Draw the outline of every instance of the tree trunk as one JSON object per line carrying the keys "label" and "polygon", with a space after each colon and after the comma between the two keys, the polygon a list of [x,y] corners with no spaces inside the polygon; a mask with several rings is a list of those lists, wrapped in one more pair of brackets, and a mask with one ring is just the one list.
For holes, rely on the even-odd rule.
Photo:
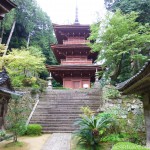
{"label": "tree trunk", "polygon": [[17,142],[18,141],[17,138],[17,132],[15,130],[14,135],[14,137],[13,142]]}
{"label": "tree trunk", "polygon": [[29,47],[31,34],[29,32],[27,43],[27,50]]}
{"label": "tree trunk", "polygon": [[114,72],[110,77],[112,81],[115,81],[119,75],[121,71],[122,65],[123,56],[122,54],[121,59],[117,65],[115,71]]}
{"label": "tree trunk", "polygon": [[12,35],[14,31],[16,23],[16,21],[14,21],[12,26],[11,31],[9,35],[9,37],[7,41],[5,51],[3,55],[4,57],[6,55],[9,45],[10,41],[12,37]]}
{"label": "tree trunk", "polygon": [[144,111],[145,122],[146,130],[146,146],[150,148],[150,94],[145,94],[144,97],[143,101]]}
{"label": "tree trunk", "polygon": [[4,28],[2,24],[1,30],[0,43],[1,45],[2,43],[4,31]]}

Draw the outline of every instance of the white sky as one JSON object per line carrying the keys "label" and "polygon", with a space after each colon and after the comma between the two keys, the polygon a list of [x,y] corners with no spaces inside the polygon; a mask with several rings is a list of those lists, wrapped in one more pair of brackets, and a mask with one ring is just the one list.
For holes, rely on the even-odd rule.
{"label": "white sky", "polygon": [[[50,16],[51,20],[53,23],[62,24],[69,24],[74,23],[75,17],[76,0],[37,0],[38,3],[41,8]],[[79,22],[82,24],[90,24],[94,22],[99,18],[103,16],[104,16],[105,12],[104,5],[104,0],[78,0],[78,10]]]}

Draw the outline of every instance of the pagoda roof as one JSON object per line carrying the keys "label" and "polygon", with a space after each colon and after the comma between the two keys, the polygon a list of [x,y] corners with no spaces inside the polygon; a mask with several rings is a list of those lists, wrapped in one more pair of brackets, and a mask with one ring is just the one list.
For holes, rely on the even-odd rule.
{"label": "pagoda roof", "polygon": [[[91,82],[94,82],[95,80],[95,74],[96,70],[101,71],[102,71],[102,67],[98,65],[56,65],[50,66],[48,65],[46,66],[49,71],[51,72],[54,79],[59,82],[62,83],[63,78],[65,77],[81,77],[81,72],[84,78],[89,78],[89,77],[91,78]],[[72,73],[72,76],[71,75]]]}
{"label": "pagoda roof", "polygon": [[18,6],[11,1],[9,0],[1,0],[0,3],[0,19],[2,19],[4,14],[7,13],[13,8],[17,7]]}
{"label": "pagoda roof", "polygon": [[63,25],[53,24],[54,29],[81,29],[85,28],[89,29],[90,27],[90,25],[86,24],[88,25],[77,24]]}
{"label": "pagoda roof", "polygon": [[102,67],[99,65],[47,65],[46,67],[49,71],[56,70],[96,70],[97,67],[98,71],[102,70]]}
{"label": "pagoda roof", "polygon": [[88,25],[75,24],[69,25],[59,25],[53,24],[54,31],[58,42],[59,44],[63,44],[63,40],[67,40],[69,36],[76,37],[84,37],[86,40],[89,36],[90,32],[90,26]]}
{"label": "pagoda roof", "polygon": [[66,52],[69,55],[78,55],[76,54],[86,56],[89,58],[87,59],[92,59],[93,61],[93,62],[97,59],[98,53],[96,52],[91,52],[91,48],[88,45],[84,44],[69,44],[65,45],[61,44],[56,44],[58,45],[51,45],[51,47],[56,58],[59,63],[60,63],[61,59],[65,59],[66,57]]}
{"label": "pagoda roof", "polygon": [[90,49],[90,47],[86,44],[65,44],[67,45],[61,44],[54,44],[56,45],[51,45],[51,47],[55,49],[55,48],[59,49],[57,48],[63,49],[70,48],[68,49],[73,48],[80,48],[78,49],[82,48],[86,48]]}
{"label": "pagoda roof", "polygon": [[150,91],[150,60],[148,60],[141,70],[135,75],[129,79],[117,85],[117,88],[120,92],[121,90],[123,94],[129,94],[136,93],[138,94],[147,93],[145,92],[149,93]]}

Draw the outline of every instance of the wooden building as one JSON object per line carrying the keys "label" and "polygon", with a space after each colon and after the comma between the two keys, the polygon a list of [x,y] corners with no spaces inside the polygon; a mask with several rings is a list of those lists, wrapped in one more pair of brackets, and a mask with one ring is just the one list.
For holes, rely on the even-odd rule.
{"label": "wooden building", "polygon": [[16,4],[15,4],[9,0],[0,0],[0,20],[2,20],[6,12],[7,14],[11,9],[16,7]]}
{"label": "wooden building", "polygon": [[[5,69],[3,68],[2,72],[0,72],[0,129],[4,129],[5,122],[4,118],[6,114],[7,110],[7,107],[12,94],[18,95],[14,90],[11,85],[9,77]],[[16,7],[16,5],[12,2],[9,0],[0,0],[0,20],[2,20],[3,19],[5,14],[9,12],[11,9]]]}
{"label": "wooden building", "polygon": [[96,81],[95,80],[95,75],[96,71],[100,71],[102,70],[101,66],[93,64],[97,57],[98,53],[92,53],[90,47],[86,44],[90,42],[88,38],[90,34],[90,26],[88,25],[83,25],[79,24],[78,17],[76,13],[75,23],[71,25],[60,25],[54,24],[53,26],[58,43],[58,44],[54,45],[50,45],[56,58],[60,65],[46,66],[50,73],[51,72],[52,76],[54,79],[62,84],[64,88],[70,88],[74,89],[85,88],[90,88],[92,82]]}
{"label": "wooden building", "polygon": [[122,92],[122,94],[136,94],[141,95],[143,99],[142,98],[144,110],[145,122],[146,126],[147,146],[148,147],[150,147],[150,60],[148,60],[148,62],[143,67],[136,75],[124,82],[119,84],[117,87],[118,90]]}
{"label": "wooden building", "polygon": [[11,100],[11,95],[15,95],[22,96],[19,93],[15,92],[11,85],[10,79],[5,69],[4,68],[2,72],[0,72],[0,129],[3,129],[4,128],[4,124],[5,124],[4,118],[7,112],[7,108],[10,98]]}

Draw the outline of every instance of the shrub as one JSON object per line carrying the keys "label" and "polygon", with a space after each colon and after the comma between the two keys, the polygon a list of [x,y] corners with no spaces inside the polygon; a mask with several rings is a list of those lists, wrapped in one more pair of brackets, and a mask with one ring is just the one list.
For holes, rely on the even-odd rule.
{"label": "shrub", "polygon": [[113,150],[150,150],[150,149],[144,147],[139,145],[128,142],[120,142],[116,144],[115,144],[112,149]]}
{"label": "shrub", "polygon": [[100,141],[107,142],[120,142],[125,140],[125,138],[120,134],[112,134],[108,135],[101,139],[103,140]]}
{"label": "shrub", "polygon": [[7,136],[6,135],[6,132],[4,130],[0,130],[0,138],[3,137]]}
{"label": "shrub", "polygon": [[28,77],[24,78],[22,82],[23,82],[23,85],[29,87],[27,86],[32,86],[34,83],[35,85],[36,79],[35,77],[29,78],[30,77],[26,78]]}
{"label": "shrub", "polygon": [[[83,114],[89,117],[93,116],[94,114],[94,113],[90,108],[89,106],[85,107],[81,107],[81,110]],[[81,116],[82,118],[82,115]]]}
{"label": "shrub", "polygon": [[120,94],[118,90],[116,89],[114,89],[116,88],[112,86],[112,87],[107,88],[106,94],[105,92],[107,98],[111,99],[115,99],[121,96],[120,95]]}
{"label": "shrub", "polygon": [[12,133],[13,131],[14,138],[14,142],[17,142],[18,138],[18,135],[23,135],[26,130],[26,125],[25,127],[26,119],[25,115],[24,115],[27,110],[23,107],[22,108],[21,104],[23,100],[22,97],[21,97],[17,95],[11,95],[12,97],[11,102],[8,106],[9,113],[7,114],[6,119],[8,123],[8,128]]}
{"label": "shrub", "polygon": [[34,136],[38,135],[41,135],[42,127],[41,125],[37,124],[31,124],[27,126],[26,136],[27,135],[34,135],[32,136],[36,135]]}
{"label": "shrub", "polygon": [[79,138],[79,143],[87,147],[95,148],[95,149],[100,146],[100,142],[102,138],[110,127],[114,120],[110,115],[105,115],[100,117],[94,116],[96,115],[88,116],[84,114],[84,116],[83,114],[79,120],[75,122],[75,125],[79,126],[79,129],[75,132],[75,136]]}
{"label": "shrub", "polygon": [[22,76],[18,76],[14,77],[11,77],[11,82],[14,87],[22,87],[23,85],[23,83],[22,82],[24,77]]}
{"label": "shrub", "polygon": [[33,85],[31,90],[31,94],[35,94],[40,92],[39,91],[40,87],[36,84],[34,85]]}

